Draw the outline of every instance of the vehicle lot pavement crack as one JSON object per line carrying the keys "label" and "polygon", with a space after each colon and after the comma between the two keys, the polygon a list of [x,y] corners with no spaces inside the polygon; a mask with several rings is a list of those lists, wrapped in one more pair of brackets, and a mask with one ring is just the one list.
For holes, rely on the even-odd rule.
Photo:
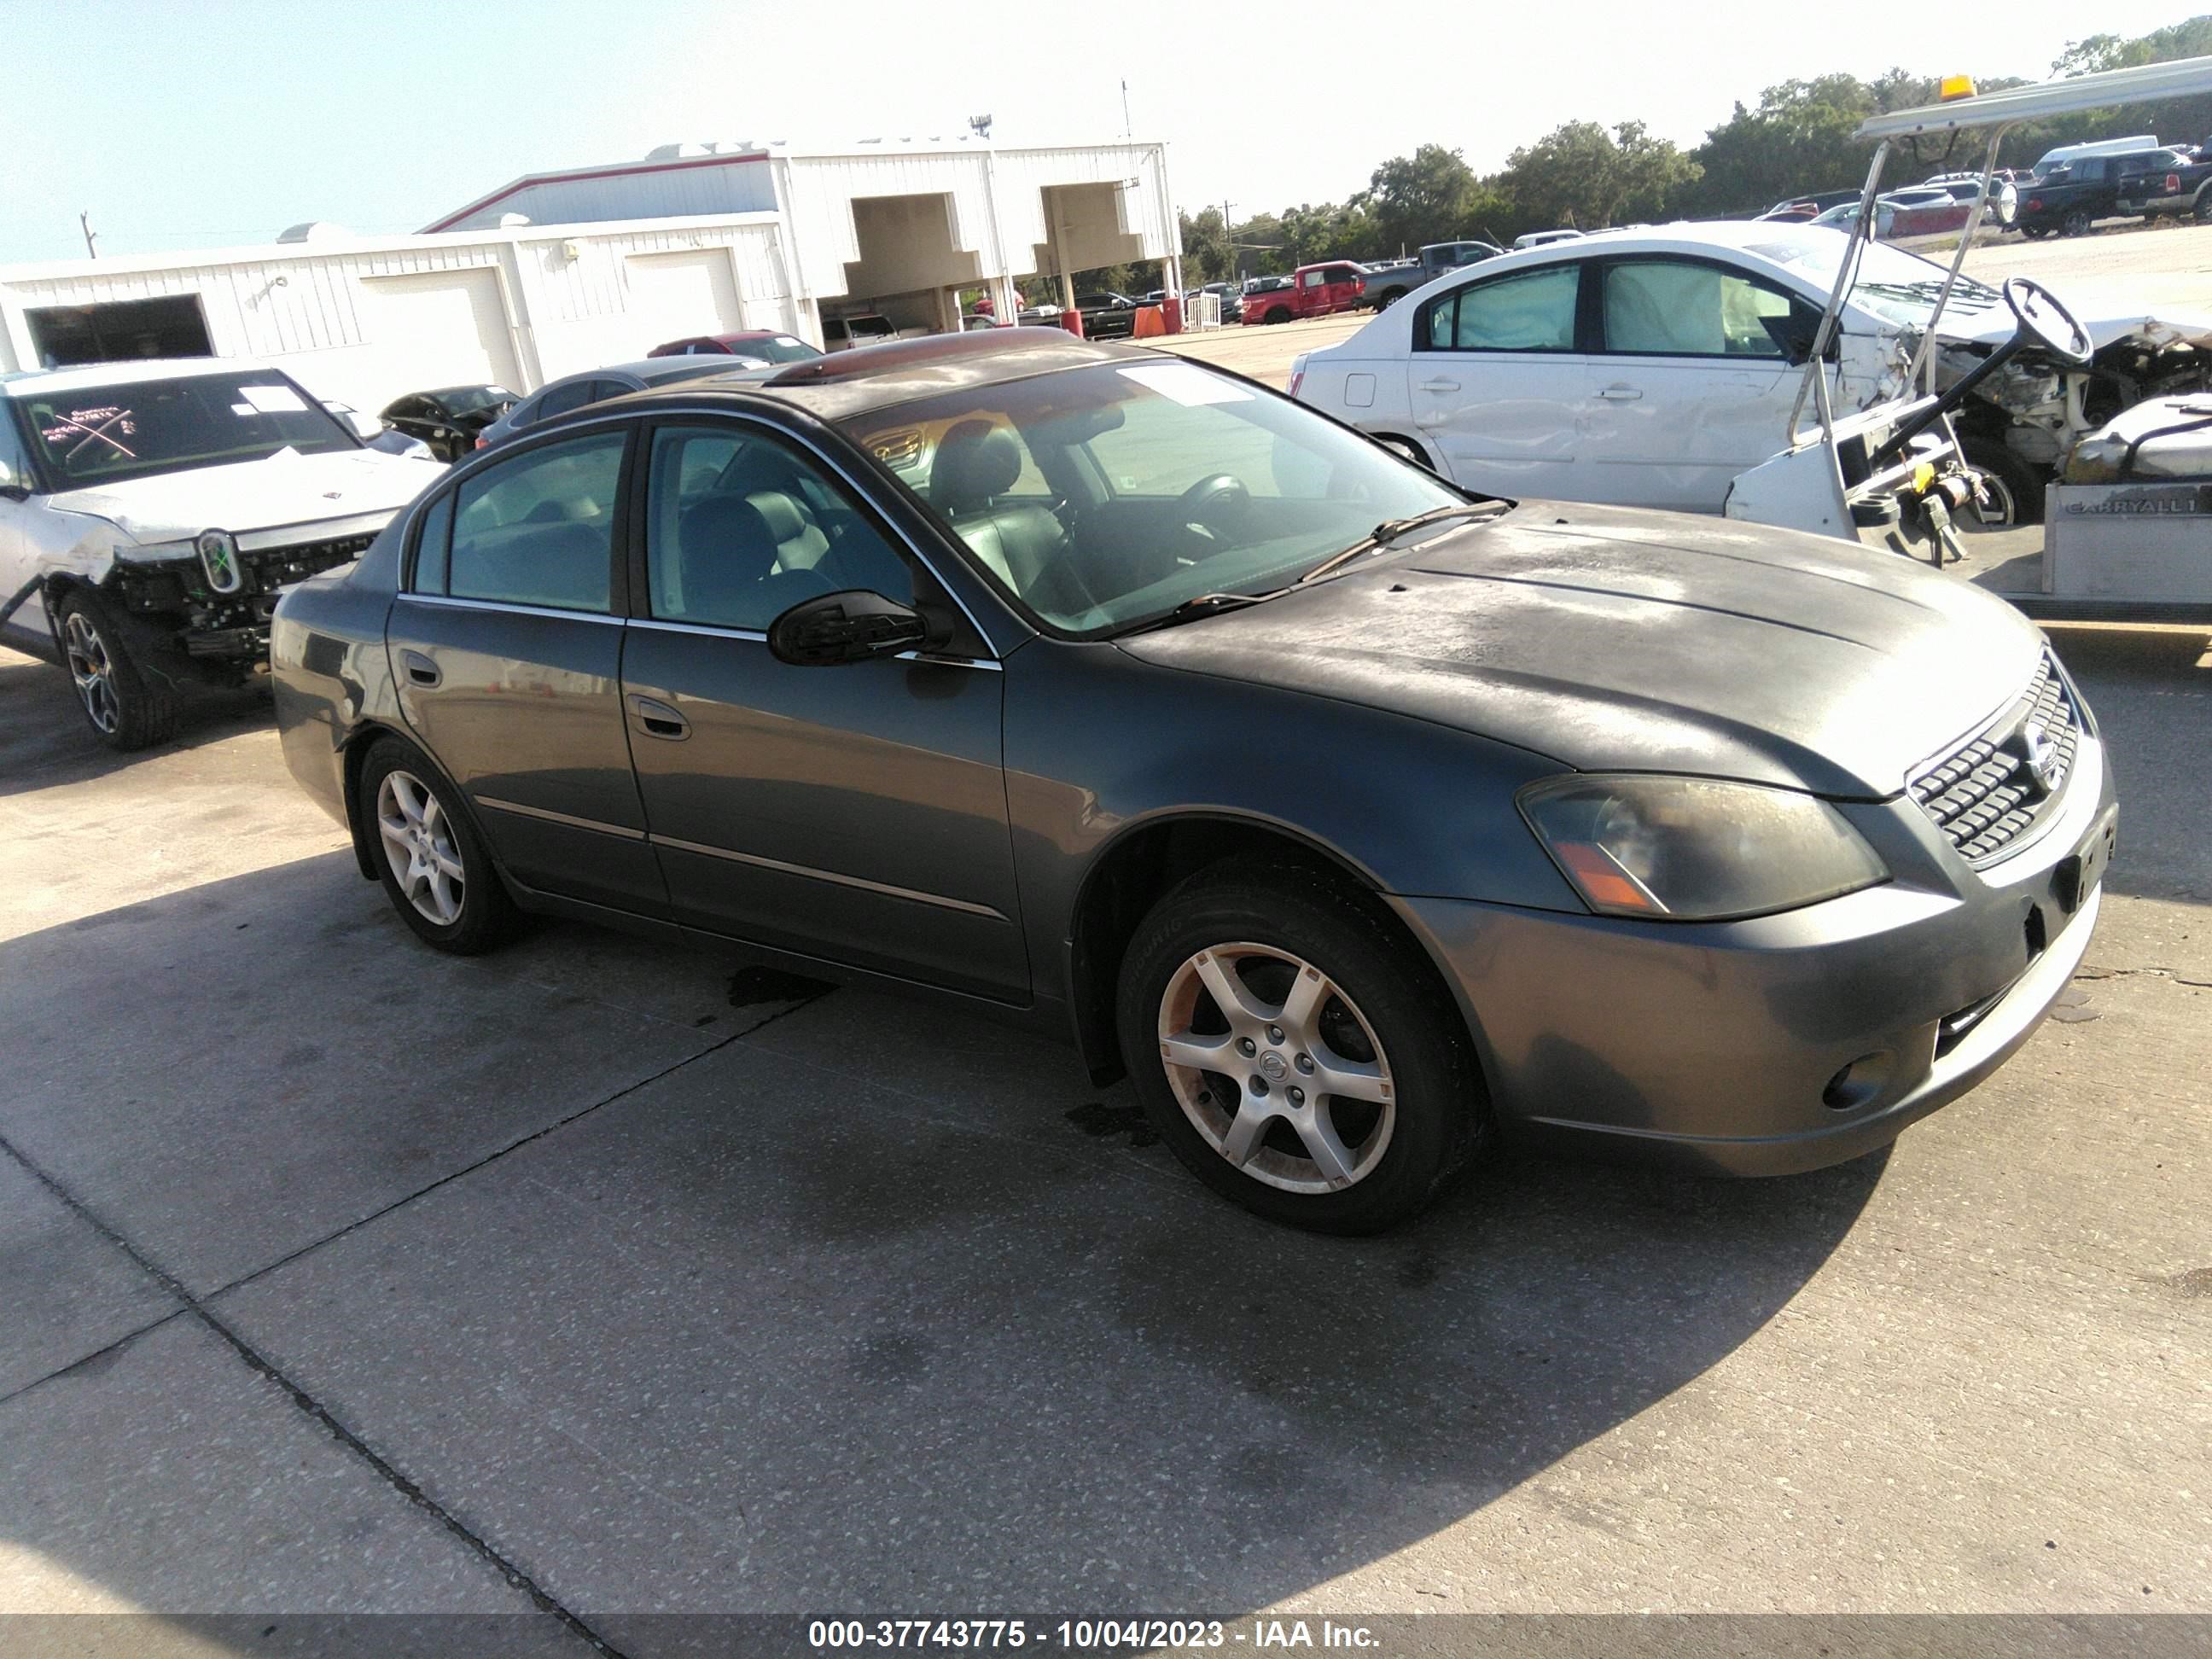
{"label": "vehicle lot pavement crack", "polygon": [[771,1012],[742,1030],[727,1035],[647,1076],[629,1084],[468,1164],[464,1165],[309,1243],[215,1289],[205,1298],[211,1302],[231,1291],[252,1283],[425,1197],[685,1068],[788,1015],[799,1012],[830,993],[825,991]]}
{"label": "vehicle lot pavement crack", "polygon": [[178,1318],[185,1316],[185,1310],[177,1310],[144,1324],[110,1341],[94,1352],[82,1355],[0,1395],[0,1406],[4,1406],[34,1389],[59,1378],[98,1369],[133,1342]]}
{"label": "vehicle lot pavement crack", "polygon": [[579,1617],[545,1591],[525,1571],[380,1455],[191,1292],[185,1284],[86,1206],[77,1196],[30,1159],[4,1135],[0,1135],[0,1152],[4,1152],[66,1207],[134,1263],[257,1374],[281,1390],[295,1407],[313,1420],[406,1501],[426,1512],[455,1538],[493,1567],[511,1585],[599,1652],[613,1655],[617,1651]]}
{"label": "vehicle lot pavement crack", "polygon": [[2091,966],[2078,970],[2072,977],[2077,981],[2099,981],[2134,977],[2144,977],[2164,980],[2188,988],[2212,989],[2212,980],[2189,979],[2174,969],[2163,967],[2114,968]]}

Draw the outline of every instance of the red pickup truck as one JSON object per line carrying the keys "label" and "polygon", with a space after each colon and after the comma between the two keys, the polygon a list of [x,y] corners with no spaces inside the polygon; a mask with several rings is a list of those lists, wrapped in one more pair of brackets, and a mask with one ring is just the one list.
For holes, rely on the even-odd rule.
{"label": "red pickup truck", "polygon": [[1247,296],[1243,320],[1246,325],[1278,323],[1355,309],[1360,304],[1367,273],[1360,264],[1340,260],[1302,266],[1293,272],[1289,287]]}

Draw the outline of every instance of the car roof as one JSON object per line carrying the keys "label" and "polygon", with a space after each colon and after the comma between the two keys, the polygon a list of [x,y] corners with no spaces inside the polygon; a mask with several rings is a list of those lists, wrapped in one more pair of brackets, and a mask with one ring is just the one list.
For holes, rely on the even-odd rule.
{"label": "car roof", "polygon": [[672,386],[653,388],[592,406],[602,411],[618,401],[643,402],[707,392],[733,392],[787,403],[829,422],[951,392],[978,389],[1066,368],[1109,362],[1158,362],[1162,355],[1146,349],[1080,340],[1056,326],[1021,326],[935,335],[853,349],[765,370],[730,370]]}
{"label": "car roof", "polygon": [[240,358],[203,357],[172,359],[138,359],[44,369],[0,372],[0,395],[21,398],[151,380],[191,378],[198,375],[245,372],[276,374],[283,372],[255,360]]}

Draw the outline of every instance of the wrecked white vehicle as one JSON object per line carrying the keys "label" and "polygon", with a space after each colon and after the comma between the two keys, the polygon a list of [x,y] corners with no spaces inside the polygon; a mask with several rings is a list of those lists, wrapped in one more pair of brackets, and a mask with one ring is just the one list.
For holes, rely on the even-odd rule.
{"label": "wrecked white vehicle", "polygon": [[[1836,274],[1784,431],[1788,447],[1733,481],[1724,507],[1728,517],[1885,544],[1946,565],[2039,618],[2212,622],[2212,398],[2204,395],[2203,355],[2212,344],[2212,321],[2082,314],[2038,282],[2015,276],[1996,295],[2002,313],[1959,274],[1975,224],[1970,219],[1899,396],[1869,406],[1840,403],[1814,366],[1823,344],[1845,328],[1860,270],[1875,269],[1879,249],[1855,238]],[[1978,94],[1966,76],[1946,80],[1942,102],[1869,118],[1857,136],[1878,141],[1862,197],[1872,200],[1893,146],[1982,137],[1987,181],[2006,132],[2027,121],[2212,94],[2212,56],[2143,65]],[[2004,432],[2013,447],[2033,430],[2062,463],[2041,492],[2047,523],[2036,548],[2013,536],[1963,539],[1954,531],[2006,492],[2003,480],[1978,459],[1970,435],[1992,401],[2014,416]]]}
{"label": "wrecked white vehicle", "polygon": [[[1769,222],[1719,222],[1607,232],[1489,260],[1429,283],[1340,343],[1310,352],[1293,364],[1292,394],[1409,453],[1471,490],[1718,514],[1735,477],[1769,457],[1788,428],[1817,327],[1853,238],[1832,228]],[[2070,368],[2030,347],[1978,385],[1956,418],[1961,447],[1992,481],[1981,512],[1999,523],[2037,519],[2050,471],[2082,435],[2136,401],[2212,385],[2212,318],[2131,314],[2091,319],[2099,349],[2089,364]],[[1873,407],[1899,398],[1944,284],[1945,268],[1892,246],[1859,242],[1856,269],[1825,354],[1830,400],[1838,411]],[[1999,291],[1960,277],[1936,330],[1939,384],[1963,377],[2015,331]]]}
{"label": "wrecked white vehicle", "polygon": [[279,371],[234,360],[131,362],[0,374],[0,641],[60,660],[73,677],[87,720],[101,742],[127,750],[163,740],[175,726],[178,690],[191,682],[240,684],[265,665],[269,622],[281,586],[356,559],[398,509],[434,479],[434,465],[365,447],[355,433]]}

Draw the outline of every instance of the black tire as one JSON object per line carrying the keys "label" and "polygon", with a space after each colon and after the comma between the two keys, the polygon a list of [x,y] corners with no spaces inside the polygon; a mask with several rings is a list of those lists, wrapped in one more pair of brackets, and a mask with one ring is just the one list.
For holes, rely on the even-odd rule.
{"label": "black tire", "polygon": [[2200,222],[2212,222],[2212,189],[2201,190],[2191,209],[2193,217]]}
{"label": "black tire", "polygon": [[1375,303],[1374,309],[1378,313],[1387,310],[1395,303],[1404,296],[1404,291],[1394,289],[1386,292],[1380,295]]}
{"label": "black tire", "polygon": [[[466,810],[459,808],[456,787],[412,745],[392,735],[374,738],[362,762],[356,810],[365,817],[362,827],[380,883],[400,918],[426,943],[449,954],[471,957],[501,945],[516,931],[520,917]],[[450,921],[432,913],[441,908],[440,890],[428,875],[416,886],[422,902],[411,896],[394,860],[402,854],[446,856],[459,864],[459,895],[451,894],[452,877],[447,877],[444,896],[457,899]],[[393,796],[404,800],[411,787],[436,805],[434,821],[426,810],[416,819],[399,818],[405,829],[424,828],[424,838],[411,846],[385,834],[382,823],[386,780],[394,780]]]}
{"label": "black tire", "polygon": [[1968,434],[1960,440],[1965,459],[1971,466],[1990,476],[2010,498],[2012,507],[2010,524],[2014,526],[2038,524],[2044,521],[2045,477],[2039,469],[2011,451],[2000,439]]}
{"label": "black tire", "polygon": [[67,591],[55,612],[65,668],[77,688],[80,708],[97,738],[113,750],[129,752],[161,743],[173,736],[178,721],[178,688],[173,679],[149,658],[141,638],[137,650],[133,648],[134,635],[142,635],[95,591],[76,586]]}
{"label": "black tire", "polygon": [[2023,225],[2020,227],[2022,234],[2027,240],[2039,240],[2051,234],[2050,227],[2039,225]]}
{"label": "black tire", "polygon": [[2069,237],[2085,236],[2090,234],[2093,222],[2089,214],[2084,210],[2077,209],[2066,213],[2062,223],[2062,234]]}
{"label": "black tire", "polygon": [[[1304,867],[1218,865],[1192,876],[1160,899],[1139,927],[1122,962],[1116,1017],[1124,1060],[1146,1114],[1176,1154],[1209,1187],[1264,1218],[1319,1232],[1359,1235],[1383,1231],[1418,1213],[1488,1144],[1491,1121],[1480,1071],[1462,1017],[1447,993],[1377,911],[1344,885]],[[1253,1027],[1260,1046],[1249,1059],[1234,1050],[1235,1029],[1202,981],[1207,958],[1282,1018],[1304,963],[1322,987],[1310,1023],[1322,1064],[1315,1067],[1291,1018],[1284,1040],[1265,1019]],[[1249,1077],[1167,1064],[1162,1033],[1218,1031],[1222,1058]],[[1304,1102],[1299,1084],[1345,1065],[1381,1073],[1382,1104],[1317,1090]],[[1349,1173],[1330,1182],[1287,1113],[1294,1109],[1325,1115]],[[1240,1168],[1223,1149],[1249,1101],[1261,1128]]]}

